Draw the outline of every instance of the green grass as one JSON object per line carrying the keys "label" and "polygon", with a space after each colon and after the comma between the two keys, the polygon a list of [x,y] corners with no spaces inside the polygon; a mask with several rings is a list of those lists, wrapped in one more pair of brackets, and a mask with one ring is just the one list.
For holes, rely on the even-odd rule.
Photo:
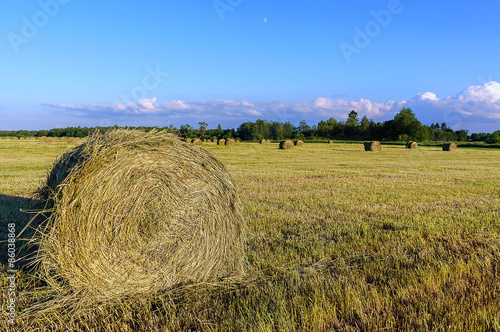
{"label": "green grass", "polygon": [[[440,147],[421,147],[417,150],[406,150],[401,146],[383,145],[381,152],[363,152],[363,144],[310,144],[291,150],[279,150],[276,143],[266,145],[245,143],[232,147],[204,144],[221,158],[232,174],[238,186],[249,228],[247,251],[250,268],[247,280],[239,283],[187,288],[172,293],[126,299],[120,304],[109,304],[97,309],[71,314],[56,310],[31,320],[19,321],[18,328],[22,330],[102,330],[117,331],[186,330],[237,331],[414,330],[500,331],[500,151],[492,149],[460,149],[444,153]],[[0,145],[0,208],[2,225],[11,220],[24,224],[28,218],[17,209],[34,203],[28,199],[54,160],[68,146],[62,143],[45,144],[38,142],[1,140]],[[23,273],[19,279],[20,312],[34,302],[37,296],[26,293],[35,282],[30,273]]]}

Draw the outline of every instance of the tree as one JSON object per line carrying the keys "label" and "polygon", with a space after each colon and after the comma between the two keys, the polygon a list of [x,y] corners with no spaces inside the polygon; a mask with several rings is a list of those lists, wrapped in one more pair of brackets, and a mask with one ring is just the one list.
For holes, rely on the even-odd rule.
{"label": "tree", "polygon": [[394,119],[392,123],[391,138],[397,140],[401,137],[404,137],[406,141],[406,139],[416,139],[417,133],[423,125],[417,119],[411,108],[407,108],[403,107],[399,113],[395,115]]}
{"label": "tree", "polygon": [[208,124],[207,123],[203,121],[204,122],[200,122],[198,123],[200,126],[200,136],[204,136],[206,132]]}
{"label": "tree", "polygon": [[349,113],[348,118],[346,124],[346,125],[356,127],[359,125],[359,118],[358,113],[354,110],[353,110]]}

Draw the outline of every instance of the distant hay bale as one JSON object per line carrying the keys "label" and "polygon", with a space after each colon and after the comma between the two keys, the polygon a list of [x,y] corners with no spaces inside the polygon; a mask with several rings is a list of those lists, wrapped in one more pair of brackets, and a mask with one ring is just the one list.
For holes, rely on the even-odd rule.
{"label": "distant hay bale", "polygon": [[196,138],[192,140],[191,144],[196,145],[194,146],[199,146],[203,145],[203,143],[201,139],[197,138]]}
{"label": "distant hay bale", "polygon": [[19,138],[15,136],[11,138],[13,139],[11,140],[19,140]]}
{"label": "distant hay bale", "polygon": [[294,143],[295,146],[303,146],[304,144],[305,143],[301,140],[295,140]]}
{"label": "distant hay bale", "polygon": [[66,143],[69,144],[77,144],[79,142],[77,138],[73,137],[71,137],[67,139]]}
{"label": "distant hay bale", "polygon": [[203,139],[203,141],[205,144],[208,140],[207,139]]}
{"label": "distant hay bale", "polygon": [[186,138],[188,137],[184,138],[184,141],[187,143],[191,143],[192,139],[190,138]]}
{"label": "distant hay bale", "polygon": [[334,143],[333,140],[329,140],[328,143],[329,144],[333,144]]}
{"label": "distant hay bale", "polygon": [[263,139],[260,141],[260,144],[267,144],[268,143],[267,140]]}
{"label": "distant hay bale", "polygon": [[406,148],[409,149],[418,149],[418,143],[414,141],[410,141],[406,144]]}
{"label": "distant hay bale", "polygon": [[266,142],[269,144],[270,142],[271,144],[271,140],[269,138]]}
{"label": "distant hay bale", "polygon": [[25,138],[26,137],[23,136],[19,137],[19,140],[25,140]]}
{"label": "distant hay bale", "polygon": [[279,145],[279,149],[294,149],[294,145],[293,141],[289,140],[282,140]]}
{"label": "distant hay bale", "polygon": [[226,140],[225,145],[228,146],[232,146],[236,145],[236,141],[234,139],[230,138]]}
{"label": "distant hay bale", "polygon": [[240,143],[240,140],[236,140],[236,143]]}
{"label": "distant hay bale", "polygon": [[44,139],[44,142],[48,144],[50,144],[54,143],[55,139],[52,137],[48,137]]}
{"label": "distant hay bale", "polygon": [[447,143],[443,144],[442,150],[445,151],[452,151],[457,150],[457,146],[456,144],[452,142],[453,143]]}
{"label": "distant hay bale", "polygon": [[39,245],[38,258],[39,273],[53,291],[65,294],[69,290],[79,298],[88,301],[103,301],[122,296],[163,291],[175,285],[191,282],[213,282],[229,276],[238,276],[245,271],[245,228],[241,205],[230,175],[224,166],[210,151],[187,144],[165,131],[147,133],[135,130],[118,129],[102,135],[96,134],[86,142],[66,153],[55,163],[44,188],[39,191],[48,201],[52,211],[36,239]]}
{"label": "distant hay bale", "polygon": [[224,139],[218,139],[217,141],[217,145],[225,145],[226,140]]}
{"label": "distant hay bale", "polygon": [[364,142],[364,145],[365,151],[381,151],[381,146],[380,142],[376,141],[371,141],[367,142]]}

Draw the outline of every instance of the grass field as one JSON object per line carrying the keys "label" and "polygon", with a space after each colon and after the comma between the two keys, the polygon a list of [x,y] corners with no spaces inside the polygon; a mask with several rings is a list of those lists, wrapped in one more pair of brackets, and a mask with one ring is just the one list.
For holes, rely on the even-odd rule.
{"label": "grass field", "polygon": [[[232,147],[204,144],[222,159],[233,176],[238,187],[248,225],[247,253],[250,266],[246,280],[233,284],[192,286],[172,293],[126,299],[121,302],[70,314],[57,310],[26,319],[18,319],[16,329],[25,331],[50,330],[88,331],[186,331],[199,330],[222,331],[340,331],[413,330],[500,331],[500,149],[463,149],[446,153],[435,147],[423,147],[417,150],[407,150],[400,146],[382,146],[382,152],[363,152],[363,144],[310,144],[291,150],[278,150],[277,144],[242,143]],[[15,222],[19,231],[30,217],[18,210],[36,207],[36,202],[30,199],[31,194],[44,179],[54,159],[70,146],[63,142],[48,144],[42,142],[0,140],[0,203],[1,241],[7,238],[6,223]],[[20,272],[18,276],[18,315],[38,297],[27,292],[36,282],[30,273]],[[7,287],[7,267],[2,265],[2,287]],[[2,246],[2,264],[6,263],[6,248]],[[8,325],[1,317],[0,329],[5,330]],[[2,307],[7,302],[4,292]]]}

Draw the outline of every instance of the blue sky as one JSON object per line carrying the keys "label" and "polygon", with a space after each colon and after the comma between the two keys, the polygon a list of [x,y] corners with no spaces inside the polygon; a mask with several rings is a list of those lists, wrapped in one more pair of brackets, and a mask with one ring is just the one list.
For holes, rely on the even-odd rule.
{"label": "blue sky", "polygon": [[194,126],[205,120],[211,129],[219,123],[224,127],[235,127],[243,122],[258,119],[298,122],[305,119],[310,125],[331,117],[344,121],[351,108],[377,121],[389,120],[403,107],[411,107],[423,123],[444,122],[456,129],[491,132],[500,129],[500,27],[500,1],[480,1],[471,2],[414,0],[354,1],[262,1],[258,0],[156,1],[94,1],[63,0],[15,1],[10,0],[0,15],[0,129],[45,129],[70,126],[125,125],[143,125],[190,124]]}

